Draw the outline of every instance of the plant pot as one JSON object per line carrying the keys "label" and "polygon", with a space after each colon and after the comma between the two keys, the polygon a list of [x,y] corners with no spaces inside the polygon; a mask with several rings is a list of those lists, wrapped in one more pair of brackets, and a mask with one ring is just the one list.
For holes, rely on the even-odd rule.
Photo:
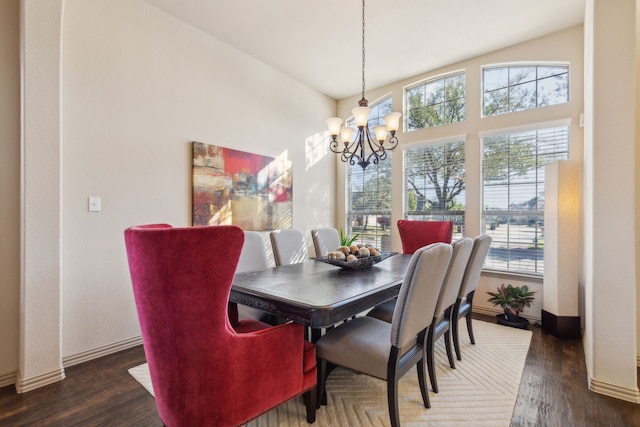
{"label": "plant pot", "polygon": [[519,316],[511,315],[507,316],[506,314],[497,314],[496,317],[497,323],[503,325],[523,329],[527,329],[529,321],[525,318]]}

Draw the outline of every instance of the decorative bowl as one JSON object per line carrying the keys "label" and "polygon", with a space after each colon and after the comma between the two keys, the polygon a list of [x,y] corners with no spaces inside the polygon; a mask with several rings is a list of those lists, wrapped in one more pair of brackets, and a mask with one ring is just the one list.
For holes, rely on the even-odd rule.
{"label": "decorative bowl", "polygon": [[372,267],[375,264],[398,253],[396,252],[382,252],[379,256],[375,256],[363,257],[351,262],[344,261],[336,259],[330,259],[326,257],[320,257],[314,259],[318,261],[334,265],[340,267],[344,269],[355,270],[363,269]]}

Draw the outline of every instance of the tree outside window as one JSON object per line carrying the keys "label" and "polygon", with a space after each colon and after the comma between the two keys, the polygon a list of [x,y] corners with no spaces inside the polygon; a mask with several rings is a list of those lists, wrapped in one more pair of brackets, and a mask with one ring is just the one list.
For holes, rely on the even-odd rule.
{"label": "tree outside window", "polygon": [[454,220],[454,234],[456,238],[462,236],[464,225],[465,201],[465,141],[450,142],[409,148],[405,150],[404,165],[405,193],[405,218],[417,220]]}
{"label": "tree outside window", "polygon": [[569,88],[569,67],[565,65],[509,65],[511,66],[487,67],[483,69],[483,110],[484,116],[490,116],[529,109],[536,108],[568,102]]}
{"label": "tree outside window", "polygon": [[411,87],[406,90],[406,103],[407,127],[408,131],[464,121],[466,113],[466,105],[465,92],[466,86],[464,73],[458,73],[425,82]]}

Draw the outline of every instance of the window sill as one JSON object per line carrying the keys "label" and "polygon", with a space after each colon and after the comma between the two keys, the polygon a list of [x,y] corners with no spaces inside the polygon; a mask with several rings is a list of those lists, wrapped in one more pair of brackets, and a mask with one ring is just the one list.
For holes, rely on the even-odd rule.
{"label": "window sill", "polygon": [[533,283],[543,284],[543,275],[539,274],[531,274],[515,272],[510,272],[499,270],[483,269],[481,274],[484,276],[489,277],[504,279],[518,279]]}

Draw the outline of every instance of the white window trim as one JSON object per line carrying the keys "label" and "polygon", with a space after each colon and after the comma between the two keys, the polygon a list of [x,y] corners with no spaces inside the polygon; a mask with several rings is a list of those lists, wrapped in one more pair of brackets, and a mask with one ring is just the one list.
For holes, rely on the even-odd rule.
{"label": "white window trim", "polygon": [[571,127],[572,119],[570,118],[561,119],[543,122],[533,123],[506,128],[494,129],[479,132],[478,135],[481,140],[484,138],[502,135],[510,133],[516,133],[555,127],[564,126]]}
{"label": "white window trim", "polygon": [[[449,76],[464,73],[466,76],[466,68],[454,70],[431,76],[411,83],[407,85],[403,86],[403,91],[404,95],[403,98],[406,98],[406,92],[407,90],[425,83],[435,80],[441,79]],[[403,100],[406,101],[406,99]]]}
{"label": "white window trim", "polygon": [[442,144],[457,142],[467,142],[467,133],[463,134],[452,136],[435,139],[433,139],[417,142],[402,145],[401,148],[404,151],[408,149],[412,149],[417,148],[424,146],[428,146]]}

